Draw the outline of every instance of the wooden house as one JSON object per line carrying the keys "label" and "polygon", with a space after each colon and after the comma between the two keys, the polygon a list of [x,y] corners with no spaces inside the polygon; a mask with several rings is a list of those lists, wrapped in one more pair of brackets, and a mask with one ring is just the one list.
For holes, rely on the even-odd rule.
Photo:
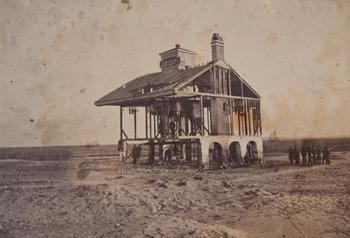
{"label": "wooden house", "polygon": [[[241,163],[243,158],[246,154],[251,161],[262,157],[263,149],[262,143],[261,110],[260,95],[224,60],[224,39],[216,32],[211,38],[212,60],[204,65],[196,65],[196,52],[182,48],[178,43],[174,48],[161,53],[160,72],[143,75],[134,79],[111,92],[94,103],[98,106],[120,106],[120,140],[129,143],[143,143],[149,146],[149,158],[151,162],[164,159],[165,150],[170,148],[178,158],[187,161],[196,161],[201,164],[213,164],[220,165],[224,163]],[[129,113],[134,115],[134,133],[127,135],[123,127],[123,113]],[[137,128],[139,108],[142,108],[144,128]],[[144,130],[143,136],[138,136],[140,129]]]}

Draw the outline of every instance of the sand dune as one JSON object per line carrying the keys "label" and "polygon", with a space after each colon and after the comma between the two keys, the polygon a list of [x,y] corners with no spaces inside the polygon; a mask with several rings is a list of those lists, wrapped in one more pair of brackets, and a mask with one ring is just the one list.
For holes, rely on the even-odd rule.
{"label": "sand dune", "polygon": [[287,165],[285,156],[267,158],[276,163],[269,167],[254,167],[208,171],[200,171],[184,167],[176,168],[149,167],[145,165],[122,164],[114,157],[94,157],[55,161],[15,160],[0,160],[0,237],[260,237],[350,237],[350,153],[338,152],[330,165],[320,165],[312,167],[296,167]]}

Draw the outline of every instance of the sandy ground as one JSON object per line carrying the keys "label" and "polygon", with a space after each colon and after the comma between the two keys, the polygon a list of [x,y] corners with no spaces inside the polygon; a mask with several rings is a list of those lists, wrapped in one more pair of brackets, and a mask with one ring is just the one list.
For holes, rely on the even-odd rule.
{"label": "sandy ground", "polygon": [[[350,153],[338,153],[331,165],[322,165],[311,167],[295,167],[281,164],[270,167],[254,167],[201,172],[183,167],[174,169],[154,168],[144,166],[122,165],[114,158],[82,158],[63,161],[40,161],[0,160],[0,237],[161,237],[291,237],[350,237]],[[279,157],[274,160],[285,160],[285,157]]]}

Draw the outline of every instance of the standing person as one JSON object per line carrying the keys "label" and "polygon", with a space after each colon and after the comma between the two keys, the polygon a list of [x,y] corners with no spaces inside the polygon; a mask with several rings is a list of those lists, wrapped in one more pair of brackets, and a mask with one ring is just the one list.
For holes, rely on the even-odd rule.
{"label": "standing person", "polygon": [[327,152],[327,148],[325,144],[322,149],[322,164],[324,164],[326,160]]}
{"label": "standing person", "polygon": [[295,144],[293,151],[293,155],[295,162],[296,165],[299,165],[300,157],[300,153]]}
{"label": "standing person", "polygon": [[244,157],[244,165],[245,167],[249,167],[249,163],[250,157],[248,152],[247,152]]}
{"label": "standing person", "polygon": [[137,148],[137,158],[140,159],[141,157],[141,152],[142,148],[141,145],[138,145]]}
{"label": "standing person", "polygon": [[307,149],[308,161],[308,165],[311,166],[312,164],[312,153],[310,148],[308,145]]}
{"label": "standing person", "polygon": [[180,160],[180,154],[181,156],[180,150],[178,145],[174,144],[173,147],[173,153],[176,160],[178,163]]}
{"label": "standing person", "polygon": [[303,145],[301,150],[301,154],[303,161],[303,165],[306,165],[307,164],[307,160],[306,155],[307,157],[307,151],[304,145]]}
{"label": "standing person", "polygon": [[294,157],[293,153],[294,151],[292,147],[291,145],[288,151],[288,157],[291,165],[292,164],[294,163]]}
{"label": "standing person", "polygon": [[326,161],[327,164],[330,164],[330,154],[329,150],[327,146],[324,146],[323,149],[323,160]]}
{"label": "standing person", "polygon": [[132,150],[131,155],[133,159],[132,163],[135,164],[137,163],[138,158],[139,154],[139,150],[137,145],[135,143],[132,148]]}
{"label": "standing person", "polygon": [[325,147],[327,146],[323,146],[322,151],[322,155],[321,162],[323,165],[326,160],[325,153]]}
{"label": "standing person", "polygon": [[164,117],[161,116],[158,124],[158,135],[159,133],[161,137],[164,138],[166,133],[165,132]]}
{"label": "standing person", "polygon": [[118,150],[120,157],[121,161],[124,162],[127,160],[127,146],[126,142],[124,142],[121,140],[119,140],[118,143]]}
{"label": "standing person", "polygon": [[124,160],[123,156],[124,158],[123,153],[124,149],[123,146],[124,148],[123,141],[121,140],[119,140],[117,146],[119,154],[119,155],[122,162]]}
{"label": "standing person", "polygon": [[316,163],[316,152],[315,147],[313,144],[311,147],[312,162],[315,166]]}
{"label": "standing person", "polygon": [[152,139],[150,139],[149,144],[149,161],[148,159],[149,164],[154,164],[155,160],[155,147],[154,140]]}
{"label": "standing person", "polygon": [[316,156],[317,158],[316,159],[318,164],[321,164],[321,150],[320,146],[317,146],[316,152]]}
{"label": "standing person", "polygon": [[171,163],[172,158],[174,154],[173,151],[173,146],[169,146],[168,149],[165,150],[164,155],[164,160],[166,164],[166,165],[170,165]]}
{"label": "standing person", "polygon": [[176,127],[175,122],[173,122],[173,121],[169,123],[169,126],[171,138],[175,138],[176,131]]}

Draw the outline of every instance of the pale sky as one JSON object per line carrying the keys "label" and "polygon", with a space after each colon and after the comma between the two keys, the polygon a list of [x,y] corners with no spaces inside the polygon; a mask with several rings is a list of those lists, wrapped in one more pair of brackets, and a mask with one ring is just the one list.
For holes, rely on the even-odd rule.
{"label": "pale sky", "polygon": [[210,38],[215,31],[223,36],[225,44],[225,58],[236,70],[262,97],[262,104],[264,136],[274,135],[288,137],[350,136],[350,1],[334,0],[180,0],[131,0],[132,8],[127,11],[127,5],[117,0],[0,0],[0,146],[66,145],[94,143],[105,144],[116,143],[119,135],[119,112],[117,107],[95,107],[94,101],[139,75],[159,71],[159,52],[172,48],[178,42],[182,47],[198,52],[204,62],[211,61]]}

